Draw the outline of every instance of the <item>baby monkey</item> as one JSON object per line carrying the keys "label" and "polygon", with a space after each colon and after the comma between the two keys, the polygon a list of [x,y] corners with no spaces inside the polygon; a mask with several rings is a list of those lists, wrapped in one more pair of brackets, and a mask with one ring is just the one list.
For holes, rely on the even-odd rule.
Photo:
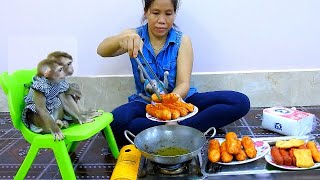
{"label": "baby monkey", "polygon": [[[69,89],[64,93],[64,97],[66,101],[70,104],[76,113],[77,114],[79,114],[85,118],[90,119],[102,115],[102,113],[92,109],[88,110],[84,110],[86,109],[80,104],[79,100],[81,99],[82,95],[79,85],[75,83],[70,83]],[[70,76],[73,74],[74,70],[72,63],[73,63],[73,59],[71,55],[65,52],[59,51],[55,51],[49,54],[48,53],[47,59],[49,59],[63,66],[63,69],[66,75],[66,76]]]}
{"label": "baby monkey", "polygon": [[66,75],[63,70],[63,66],[53,62],[51,60],[45,59],[40,62],[37,67],[37,75],[33,77],[33,81],[30,89],[28,94],[25,98],[25,108],[23,112],[23,122],[33,131],[37,133],[52,133],[55,140],[61,140],[65,138],[60,128],[61,127],[67,127],[63,120],[64,114],[64,109],[61,102],[59,98],[59,93],[64,92],[69,88],[69,84],[64,81]]}
{"label": "baby monkey", "polygon": [[[140,96],[145,100],[149,102],[151,102],[151,96],[154,92],[155,93],[153,89],[151,84],[148,79],[145,79],[145,78],[142,71],[140,66],[138,66],[139,74],[141,83],[145,84],[144,85],[144,88],[146,95],[139,93],[139,97]],[[162,82],[160,81],[165,89],[169,88],[168,87],[168,79],[169,73],[170,72],[166,71],[164,73],[164,81]],[[152,79],[153,83],[156,84],[157,84],[156,90],[157,90],[159,94],[164,94],[164,88],[163,90],[159,84],[158,84],[156,80]]]}

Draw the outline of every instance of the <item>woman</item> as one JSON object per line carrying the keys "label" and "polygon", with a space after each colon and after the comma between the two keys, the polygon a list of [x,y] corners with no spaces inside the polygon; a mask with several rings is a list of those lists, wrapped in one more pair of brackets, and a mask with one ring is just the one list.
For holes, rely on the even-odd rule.
{"label": "woman", "polygon": [[117,35],[106,38],[100,44],[97,50],[98,54],[103,57],[111,57],[120,55],[127,52],[130,56],[137,93],[129,97],[129,103],[123,105],[113,110],[114,120],[111,124],[114,133],[119,144],[122,145],[128,143],[124,136],[124,130],[128,130],[135,134],[137,134],[143,130],[150,127],[163,124],[147,119],[145,107],[148,102],[142,98],[139,94],[145,94],[144,90],[144,86],[139,77],[139,69],[135,59],[141,46],[142,52],[150,65],[161,81],[163,81],[165,72],[169,71],[168,80],[168,92],[175,93],[183,98],[186,102],[191,103],[198,107],[199,111],[196,115],[179,123],[179,124],[189,126],[205,132],[211,126],[219,128],[235,121],[241,118],[249,111],[250,105],[248,97],[242,93],[231,91],[220,91],[200,93],[194,88],[190,86],[190,81],[193,63],[193,51],[191,41],[189,37],[178,30],[175,25],[174,22],[179,4],[179,0],[144,0],[144,19],[147,23],[135,29],[129,29],[124,31]]}

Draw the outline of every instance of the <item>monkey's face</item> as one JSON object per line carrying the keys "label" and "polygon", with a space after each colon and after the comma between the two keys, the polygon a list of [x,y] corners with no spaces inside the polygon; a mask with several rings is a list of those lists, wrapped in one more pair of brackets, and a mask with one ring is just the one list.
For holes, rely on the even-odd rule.
{"label": "monkey's face", "polygon": [[72,64],[73,60],[68,58],[62,57],[60,58],[62,59],[60,59],[63,66],[63,71],[65,72],[66,76],[70,76],[72,75],[74,71],[73,66]]}
{"label": "monkey's face", "polygon": [[55,66],[56,67],[50,69],[48,74],[45,74],[45,77],[53,83],[58,83],[64,80],[66,77],[67,76],[65,72],[64,71],[64,66],[59,65]]}

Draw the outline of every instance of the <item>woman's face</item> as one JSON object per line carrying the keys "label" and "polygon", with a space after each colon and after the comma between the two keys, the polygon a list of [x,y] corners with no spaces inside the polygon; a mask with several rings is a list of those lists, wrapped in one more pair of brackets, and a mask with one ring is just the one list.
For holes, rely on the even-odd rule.
{"label": "woman's face", "polygon": [[151,5],[147,12],[145,13],[148,23],[149,32],[151,32],[154,36],[158,37],[162,37],[166,35],[173,25],[175,18],[176,14],[175,14],[173,5],[171,1],[172,0],[155,0]]}

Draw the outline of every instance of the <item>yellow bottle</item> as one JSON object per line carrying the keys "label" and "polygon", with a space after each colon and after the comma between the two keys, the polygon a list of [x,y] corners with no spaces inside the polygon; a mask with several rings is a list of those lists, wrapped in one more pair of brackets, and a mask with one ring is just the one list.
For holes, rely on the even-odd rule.
{"label": "yellow bottle", "polygon": [[120,151],[118,159],[112,174],[111,179],[112,180],[136,180],[137,178],[140,161],[141,155],[140,151],[133,145],[127,145],[123,147],[122,147]]}

